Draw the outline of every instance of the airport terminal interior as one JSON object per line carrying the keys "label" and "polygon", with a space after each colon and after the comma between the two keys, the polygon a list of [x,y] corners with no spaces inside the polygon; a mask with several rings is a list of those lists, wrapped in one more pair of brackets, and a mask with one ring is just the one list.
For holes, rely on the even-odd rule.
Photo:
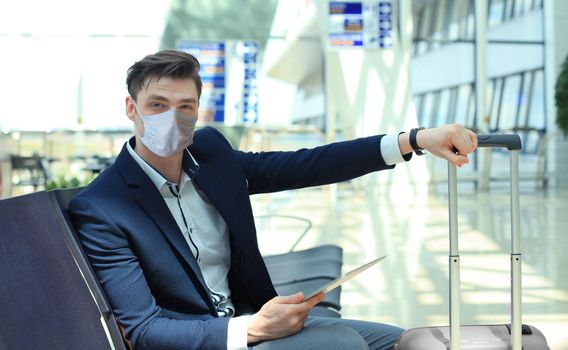
{"label": "airport terminal interior", "polygon": [[[110,165],[134,129],[124,110],[126,69],[143,56],[168,48],[192,53],[199,59],[204,86],[200,102],[198,127],[210,125],[221,131],[236,149],[255,152],[299,149],[377,134],[395,134],[415,128],[459,123],[481,134],[519,134],[524,148],[519,153],[520,223],[522,262],[522,321],[541,329],[552,350],[568,350],[568,215],[568,0],[276,0],[208,1],[204,0],[50,1],[33,0],[24,2],[8,1],[0,3],[0,67],[2,108],[0,112],[0,197],[4,200],[38,191],[87,185]],[[341,317],[390,323],[407,328],[449,324],[448,249],[448,163],[427,153],[389,170],[333,185],[251,196],[260,247],[264,256],[330,244],[343,248],[343,272],[385,254],[386,260],[341,286]],[[470,164],[458,169],[458,230],[461,259],[461,323],[466,324],[498,324],[510,322],[510,279],[511,213],[508,150],[483,148],[470,155]]]}

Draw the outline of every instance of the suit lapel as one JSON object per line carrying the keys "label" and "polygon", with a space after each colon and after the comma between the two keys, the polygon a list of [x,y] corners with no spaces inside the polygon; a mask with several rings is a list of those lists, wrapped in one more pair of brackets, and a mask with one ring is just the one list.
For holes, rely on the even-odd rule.
{"label": "suit lapel", "polygon": [[139,188],[135,196],[136,201],[146,212],[156,224],[175,249],[192,269],[202,285],[206,285],[197,262],[190,249],[183,235],[159,192],[155,188],[154,184],[150,184],[153,186],[143,186]]}
{"label": "suit lapel", "polygon": [[231,235],[234,235],[243,231],[243,229],[249,228],[251,225],[239,209],[241,208],[236,201],[232,192],[227,189],[224,183],[215,171],[213,167],[206,163],[200,163],[199,171],[195,177],[194,180],[200,188],[206,195],[219,212],[227,224]]}

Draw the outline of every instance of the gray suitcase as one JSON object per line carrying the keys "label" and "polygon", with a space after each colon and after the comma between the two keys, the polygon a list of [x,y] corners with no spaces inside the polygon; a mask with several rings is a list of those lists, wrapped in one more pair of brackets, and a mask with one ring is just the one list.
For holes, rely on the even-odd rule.
{"label": "gray suitcase", "polygon": [[495,325],[481,325],[461,326],[460,319],[460,259],[458,251],[457,216],[457,174],[456,167],[449,163],[448,171],[449,193],[449,220],[450,242],[449,264],[450,272],[450,326],[414,328],[403,333],[394,348],[396,350],[478,349],[549,350],[545,337],[539,330],[532,326],[522,325],[521,282],[520,223],[519,190],[519,152],[521,148],[521,141],[519,135],[478,135],[478,141],[479,147],[500,147],[507,148],[511,154],[510,166],[512,235],[511,254],[511,324]]}

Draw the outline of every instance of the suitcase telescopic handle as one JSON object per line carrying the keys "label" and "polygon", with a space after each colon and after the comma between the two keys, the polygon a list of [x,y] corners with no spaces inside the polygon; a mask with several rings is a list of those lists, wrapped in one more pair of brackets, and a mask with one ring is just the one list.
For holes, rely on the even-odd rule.
{"label": "suitcase telescopic handle", "polygon": [[521,140],[518,134],[501,134],[489,135],[477,135],[478,147],[497,147],[506,148],[511,151],[514,150],[521,150],[522,146]]}
{"label": "suitcase telescopic handle", "polygon": [[[521,289],[521,266],[520,233],[519,181],[519,155],[522,145],[519,135],[513,134],[499,134],[497,135],[477,135],[478,147],[488,147],[505,148],[510,151],[510,163],[511,225],[511,338],[513,350],[522,350],[522,312]],[[458,247],[458,234],[457,227],[458,223],[457,206],[457,167],[448,161],[449,224],[450,242],[449,257],[450,289],[450,349],[455,350],[460,348],[460,259]]]}

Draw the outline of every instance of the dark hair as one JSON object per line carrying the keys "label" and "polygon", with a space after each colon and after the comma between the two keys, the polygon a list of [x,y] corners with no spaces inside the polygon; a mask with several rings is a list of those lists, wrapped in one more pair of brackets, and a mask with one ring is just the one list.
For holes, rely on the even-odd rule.
{"label": "dark hair", "polygon": [[128,91],[131,97],[136,100],[137,95],[142,88],[144,83],[149,81],[153,78],[159,79],[163,77],[180,78],[190,78],[195,82],[199,98],[201,96],[202,86],[202,82],[199,73],[200,65],[197,59],[192,55],[181,51],[167,50],[156,52],[154,55],[148,55],[141,60],[136,62],[128,69],[126,82]]}

